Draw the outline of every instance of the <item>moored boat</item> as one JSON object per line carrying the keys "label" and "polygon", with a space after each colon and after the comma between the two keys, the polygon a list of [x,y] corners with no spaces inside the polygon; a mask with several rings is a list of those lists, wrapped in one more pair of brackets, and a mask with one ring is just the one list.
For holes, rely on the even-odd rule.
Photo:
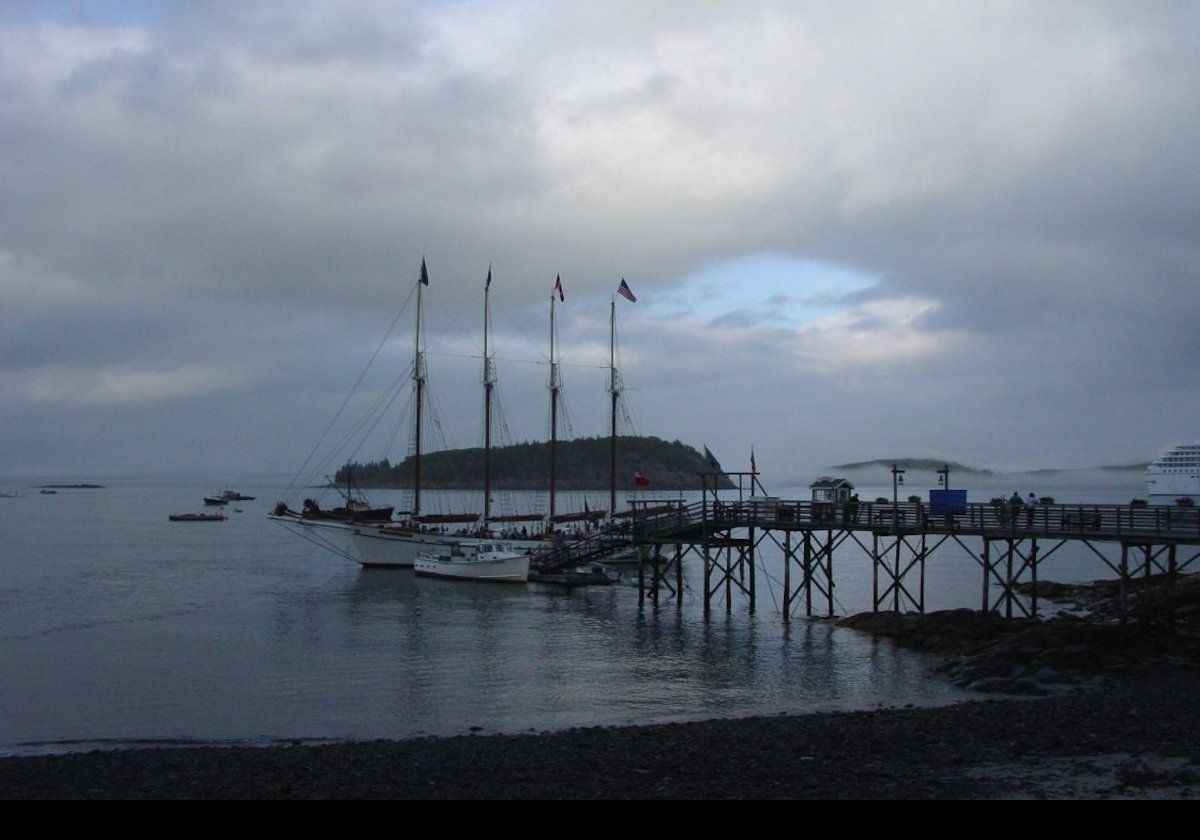
{"label": "moored boat", "polygon": [[[351,541],[362,565],[373,568],[412,568],[421,553],[440,551],[454,545],[475,545],[495,541],[495,536],[449,535],[436,530],[427,530],[409,523],[391,523],[375,526],[364,523],[351,527]],[[546,543],[545,539],[513,539],[505,542],[516,550],[527,551]]]}
{"label": "moored boat", "polygon": [[226,515],[217,513],[215,514],[190,513],[188,514],[181,514],[169,515],[169,521],[176,522],[200,522],[223,521],[229,519]]}
{"label": "moored boat", "polygon": [[417,575],[469,581],[512,583],[526,583],[529,575],[530,554],[513,550],[511,544],[486,541],[475,543],[461,542],[438,546],[436,551],[422,552],[417,555],[413,568]]}
{"label": "moored boat", "polygon": [[233,501],[250,501],[255,500],[255,496],[249,496],[233,491],[226,489],[222,489],[219,493],[212,496],[207,496],[203,498],[204,504],[212,506],[221,506]]}

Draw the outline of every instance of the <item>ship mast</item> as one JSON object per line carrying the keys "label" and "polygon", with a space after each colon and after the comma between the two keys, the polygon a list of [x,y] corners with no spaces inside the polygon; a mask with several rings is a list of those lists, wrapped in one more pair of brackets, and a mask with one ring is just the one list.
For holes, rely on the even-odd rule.
{"label": "ship mast", "polygon": [[421,343],[421,331],[423,315],[423,289],[429,282],[425,259],[422,258],[421,273],[417,289],[417,306],[413,376],[415,396],[413,487],[414,488],[412,516],[415,522],[421,511],[420,501],[421,481],[422,427],[425,375],[424,356]]}
{"label": "ship mast", "polygon": [[549,515],[552,521],[556,511],[556,465],[558,406],[559,391],[561,387],[555,353],[556,349],[555,302],[556,291],[552,290],[550,297],[550,347],[549,370],[550,410],[551,435],[549,455]]}
{"label": "ship mast", "polygon": [[610,502],[609,506],[610,516],[615,515],[616,509],[617,465],[617,420],[618,404],[620,393],[619,378],[615,360],[615,295],[610,302],[610,378],[609,389],[611,396],[611,421],[610,428],[611,432],[610,453]]}
{"label": "ship mast", "polygon": [[489,301],[491,277],[490,265],[485,285],[484,308],[483,384],[484,390],[484,490],[483,527],[487,529],[490,516],[491,496],[491,463],[492,401],[494,385],[494,372],[488,344]]}

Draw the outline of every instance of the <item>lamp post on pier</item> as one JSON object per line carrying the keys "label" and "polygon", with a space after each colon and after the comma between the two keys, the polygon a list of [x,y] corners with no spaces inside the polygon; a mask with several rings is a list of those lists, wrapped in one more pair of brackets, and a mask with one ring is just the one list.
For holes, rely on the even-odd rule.
{"label": "lamp post on pier", "polygon": [[898,504],[898,487],[903,485],[904,481],[903,477],[906,470],[898,468],[898,465],[894,463],[892,466],[891,471],[893,478],[893,504],[895,508]]}
{"label": "lamp post on pier", "polygon": [[939,477],[938,482],[942,489],[949,490],[949,476],[950,470],[948,464],[945,464],[942,469],[936,471]]}

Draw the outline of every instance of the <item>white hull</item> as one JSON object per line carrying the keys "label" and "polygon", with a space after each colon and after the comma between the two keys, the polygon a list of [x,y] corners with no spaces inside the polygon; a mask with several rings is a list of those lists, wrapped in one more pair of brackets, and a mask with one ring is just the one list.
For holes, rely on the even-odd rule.
{"label": "white hull", "polygon": [[420,552],[433,550],[440,544],[433,538],[439,536],[412,532],[383,531],[378,528],[355,527],[352,531],[351,541],[362,565],[366,567],[395,568],[413,568],[417,556]]}
{"label": "white hull", "polygon": [[1154,475],[1148,472],[1146,477],[1148,495],[1174,498],[1184,496],[1200,497],[1200,475],[1195,476],[1173,475]]}
{"label": "white hull", "polygon": [[296,525],[304,528],[348,531],[351,527],[350,523],[337,520],[326,520],[306,519],[296,516],[271,514],[266,518],[287,525]]}
{"label": "white hull", "polygon": [[[351,540],[362,566],[376,568],[414,568],[419,554],[443,552],[454,546],[477,546],[485,542],[495,542],[481,538],[460,537],[431,533],[393,530],[356,526],[352,530]],[[505,543],[524,552],[545,544],[539,540],[506,540]]]}
{"label": "white hull", "polygon": [[1185,496],[1200,498],[1200,444],[1192,443],[1174,447],[1166,451],[1153,463],[1147,469],[1145,475],[1147,486],[1147,491],[1150,496],[1175,498]]}
{"label": "white hull", "polygon": [[530,560],[529,555],[489,557],[485,555],[472,557],[453,557],[423,554],[416,560],[414,568],[417,575],[486,582],[525,583],[528,579]]}

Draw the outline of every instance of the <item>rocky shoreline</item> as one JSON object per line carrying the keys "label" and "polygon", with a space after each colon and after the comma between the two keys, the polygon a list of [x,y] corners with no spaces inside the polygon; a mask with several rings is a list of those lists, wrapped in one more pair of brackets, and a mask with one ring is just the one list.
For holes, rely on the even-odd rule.
{"label": "rocky shoreline", "polygon": [[[934,672],[960,688],[979,692],[1012,695],[1044,695],[1082,688],[1098,688],[1182,670],[1200,668],[1200,576],[1179,576],[1170,581],[1159,575],[1125,592],[1126,622],[1121,622],[1121,591],[1115,580],[1073,585],[1045,581],[1023,588],[1027,596],[1036,589],[1040,603],[1051,602],[1051,616],[1046,620],[1016,619],[964,609],[921,614],[865,613],[844,619],[838,624],[886,637],[903,647],[938,655],[944,661]],[[1170,601],[1174,608],[1169,617],[1161,608]]]}
{"label": "rocky shoreline", "polygon": [[803,798],[1195,798],[1200,791],[1200,723],[1193,708],[1200,675],[1190,670],[1107,688],[1025,700],[987,700],[944,707],[743,719],[638,727],[600,728],[521,736],[468,736],[317,746],[132,750],[0,760],[0,790],[5,798],[135,799],[352,798],[450,799]]}
{"label": "rocky shoreline", "polygon": [[[942,654],[941,676],[980,692],[980,700],[939,708],[912,708],[723,720],[637,727],[592,728],[541,734],[478,736],[259,748],[202,747],[108,751],[56,756],[0,759],[0,793],[5,798],[202,798],[605,799],[616,798],[1196,798],[1200,793],[1200,718],[1193,709],[1200,686],[1200,659],[1187,610],[1180,610],[1183,628],[1119,627],[1071,611],[1047,622],[1014,621],[967,611],[901,616],[874,613],[845,620],[846,625],[892,637],[898,644]],[[1098,611],[1103,600],[1093,588],[1072,594]],[[1021,699],[995,699],[997,692],[1028,695]]]}

